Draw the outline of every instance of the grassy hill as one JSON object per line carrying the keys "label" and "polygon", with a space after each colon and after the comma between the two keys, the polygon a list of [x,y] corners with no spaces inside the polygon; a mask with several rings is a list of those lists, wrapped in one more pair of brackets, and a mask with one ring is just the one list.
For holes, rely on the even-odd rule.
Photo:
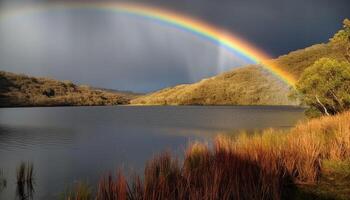
{"label": "grassy hill", "polygon": [[304,49],[293,51],[286,55],[281,56],[276,59],[270,61],[275,64],[285,71],[293,75],[297,79],[305,69],[313,64],[317,60],[324,57],[332,58],[340,60],[345,60],[346,45],[339,43],[330,42],[325,44],[318,44],[308,47]]}
{"label": "grassy hill", "polygon": [[[204,79],[197,83],[180,85],[164,89],[135,99],[130,102],[133,104],[158,105],[249,105],[294,105],[298,103],[288,99],[289,90],[288,86],[284,85],[275,77],[271,75],[259,65],[248,66],[233,70],[208,79]],[[317,44],[310,47],[292,52],[269,61],[292,75],[297,79],[305,69],[313,64],[317,60],[324,57],[334,58],[340,60],[345,60],[346,48],[347,44],[336,42],[332,40],[325,44]]]}
{"label": "grassy hill", "polygon": [[25,106],[90,106],[109,105],[128,104],[130,100],[136,97],[138,95],[128,92],[122,92],[92,88],[88,86],[78,86],[69,81],[59,81],[46,78],[37,78],[0,71],[0,107]]}
{"label": "grassy hill", "polygon": [[202,81],[192,84],[186,84],[164,89],[135,99],[130,102],[133,104],[144,104],[167,105],[231,105],[235,104],[244,105],[264,105],[268,104],[279,105],[284,105],[295,104],[291,102],[285,94],[289,91],[288,87],[280,83],[280,81],[258,66],[248,66],[243,68],[238,69],[207,79],[203,79]]}

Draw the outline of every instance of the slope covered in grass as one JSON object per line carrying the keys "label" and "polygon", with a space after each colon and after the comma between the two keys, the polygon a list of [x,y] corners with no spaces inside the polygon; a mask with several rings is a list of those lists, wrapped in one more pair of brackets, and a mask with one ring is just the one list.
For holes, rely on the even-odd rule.
{"label": "slope covered in grass", "polygon": [[130,100],[136,96],[135,94],[129,93],[107,91],[100,89],[94,89],[87,86],[78,86],[69,81],[59,81],[46,78],[37,78],[0,71],[0,107],[25,106],[90,106],[107,105],[128,104]]}
{"label": "slope covered in grass", "polygon": [[[230,105],[234,104],[239,105],[292,105],[297,103],[288,99],[289,87],[283,84],[261,67],[257,66],[246,66],[208,79],[204,79],[199,82],[191,84],[181,85],[164,89],[135,99],[131,101],[132,104],[165,105],[207,105],[211,104],[220,105]],[[297,80],[303,71],[319,59],[325,57],[340,60],[345,60],[346,50],[348,44],[332,41],[326,44],[317,44],[310,47],[292,52],[269,61],[274,65],[278,66],[285,71],[289,73]]]}
{"label": "slope covered in grass", "polygon": [[330,42],[326,44],[317,44],[307,48],[290,52],[289,54],[281,56],[276,59],[272,60],[271,62],[280,67],[280,68],[294,76],[297,79],[306,68],[314,64],[314,62],[323,57],[332,58],[339,60],[345,60],[346,49],[346,45],[340,43],[336,43]]}
{"label": "slope covered in grass", "polygon": [[280,83],[280,81],[270,75],[270,74],[260,67],[256,66],[250,66],[238,69],[207,79],[203,79],[202,81],[192,84],[186,84],[164,89],[148,95],[132,100],[132,104],[145,104],[168,105],[233,105],[237,104],[242,105],[252,105],[256,104],[263,105],[269,104],[272,105],[283,105],[294,104],[288,99],[287,94],[290,88]]}

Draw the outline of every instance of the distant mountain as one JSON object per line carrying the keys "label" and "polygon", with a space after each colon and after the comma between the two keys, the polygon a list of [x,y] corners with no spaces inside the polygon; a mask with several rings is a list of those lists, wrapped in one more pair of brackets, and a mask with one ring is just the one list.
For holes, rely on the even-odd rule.
{"label": "distant mountain", "polygon": [[130,100],[138,96],[138,94],[128,92],[124,92],[101,89],[96,89],[85,85],[78,86],[69,81],[61,81],[45,78],[38,78],[6,72],[0,71],[0,107],[27,106],[90,106],[111,105],[128,104]]}
{"label": "distant mountain", "polygon": [[[196,83],[180,85],[160,90],[153,93],[142,96],[132,100],[130,104],[159,105],[294,105],[298,103],[289,99],[290,88],[282,83],[275,77],[271,75],[264,69],[260,66],[256,65],[243,67],[206,79],[204,79]],[[323,57],[335,58],[341,60],[345,60],[346,44],[334,42],[330,42],[326,44],[318,44],[304,49],[298,50],[269,61],[292,75],[297,79],[305,69],[313,64],[317,60]]]}

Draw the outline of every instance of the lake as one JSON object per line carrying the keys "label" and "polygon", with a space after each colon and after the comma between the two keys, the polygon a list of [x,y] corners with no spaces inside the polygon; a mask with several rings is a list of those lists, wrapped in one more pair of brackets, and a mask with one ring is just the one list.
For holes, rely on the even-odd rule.
{"label": "lake", "polygon": [[161,151],[170,151],[177,155],[181,155],[189,143],[195,141],[209,141],[216,135],[222,133],[236,133],[242,130],[253,131],[271,127],[284,129],[292,127],[296,122],[304,117],[303,109],[295,107],[279,106],[185,106],[178,107],[166,106],[155,107],[149,106],[145,107],[139,106],[118,106],[114,107],[65,107],[43,108],[6,108],[0,109],[0,166],[7,181],[7,185],[0,193],[0,199],[16,199],[16,169],[21,161],[29,161],[33,163],[35,172],[34,199],[54,199],[75,182],[84,181],[94,186],[101,175],[121,169],[128,174],[142,173],[145,162]]}

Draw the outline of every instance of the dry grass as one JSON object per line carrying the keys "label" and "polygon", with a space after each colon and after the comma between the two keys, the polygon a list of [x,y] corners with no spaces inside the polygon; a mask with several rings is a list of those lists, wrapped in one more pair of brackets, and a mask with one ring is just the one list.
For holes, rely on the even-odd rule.
{"label": "dry grass", "polygon": [[[111,175],[106,176],[101,179],[98,185],[96,200],[123,200],[130,199],[134,200],[149,199],[202,199],[206,200],[223,199],[244,199],[242,200],[280,199],[281,195],[283,174],[274,174],[260,167],[257,161],[247,159],[236,153],[217,143],[215,150],[210,151],[206,145],[198,144],[191,145],[187,151],[182,167],[179,162],[168,153],[161,154],[147,163],[144,176],[144,182],[138,176],[129,184],[121,173],[117,173],[115,178]],[[78,196],[79,190],[74,194],[70,196],[70,199],[83,199],[81,198],[71,198]]]}
{"label": "dry grass", "polygon": [[122,174],[118,173],[115,179],[110,175],[103,178],[99,182],[97,200],[152,199],[199,199],[210,200],[223,199],[258,200],[287,198],[289,188],[295,185],[316,185],[322,174],[329,166],[324,167],[321,163],[333,163],[333,165],[347,161],[350,155],[350,111],[339,115],[301,122],[294,128],[286,132],[270,129],[254,135],[241,134],[237,137],[227,136],[219,136],[215,139],[213,149],[202,143],[194,143],[186,150],[183,163],[179,163],[170,153],[164,153],[156,157],[147,163],[144,174],[144,182],[138,177],[128,183]]}
{"label": "dry grass", "polygon": [[296,183],[315,183],[319,176],[323,160],[340,161],[348,159],[350,155],[350,111],[340,115],[320,118],[300,123],[294,128],[287,133],[281,133],[275,130],[267,130],[260,134],[252,136],[243,135],[234,139],[223,136],[216,139],[217,143],[222,146],[228,151],[232,151],[250,160],[254,160],[258,162],[260,167],[276,174],[284,173],[290,177]]}
{"label": "dry grass", "polygon": [[285,95],[289,92],[289,87],[280,83],[280,81],[260,67],[256,66],[247,66],[242,68],[233,70],[208,79],[204,79],[197,83],[182,85],[164,89],[135,99],[130,102],[133,104],[144,104],[167,105],[250,105],[290,105],[296,103],[292,101]]}
{"label": "dry grass", "polygon": [[98,185],[98,189],[97,198],[99,200],[110,200],[127,199],[127,193],[128,187],[127,182],[124,176],[120,173],[118,173],[116,178],[115,181],[113,177],[110,173],[108,176],[103,177],[100,181]]}

